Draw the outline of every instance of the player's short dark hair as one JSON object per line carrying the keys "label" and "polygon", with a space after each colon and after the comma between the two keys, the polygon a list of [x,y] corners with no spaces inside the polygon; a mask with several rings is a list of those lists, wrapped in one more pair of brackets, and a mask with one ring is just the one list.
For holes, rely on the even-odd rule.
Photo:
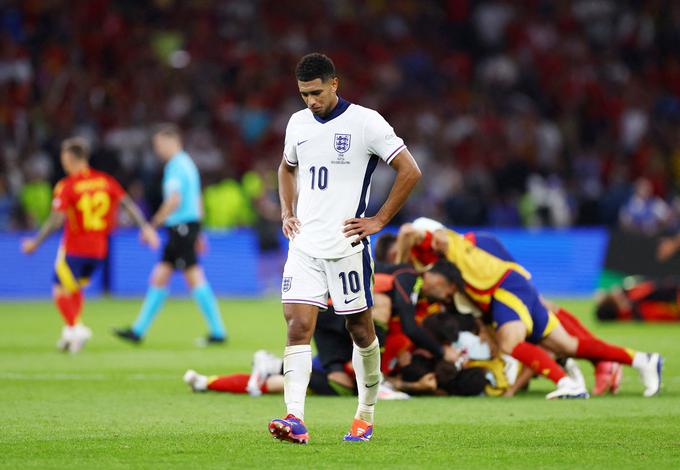
{"label": "player's short dark hair", "polygon": [[387,263],[388,261],[388,255],[389,251],[396,241],[397,237],[393,234],[389,233],[385,233],[380,236],[377,240],[375,247],[375,258],[377,261]]}
{"label": "player's short dark hair", "polygon": [[455,284],[460,287],[462,284],[462,276],[458,268],[450,262],[444,259],[440,259],[435,262],[429,270],[431,272],[439,274],[443,276],[450,282]]}
{"label": "player's short dark hair", "polygon": [[62,151],[71,153],[75,157],[82,160],[88,160],[90,155],[90,146],[85,138],[76,136],[64,140],[61,147]]}
{"label": "player's short dark hair", "polygon": [[326,55],[319,53],[310,53],[301,58],[296,67],[295,72],[296,79],[302,82],[307,82],[319,78],[323,81],[336,77],[336,70],[333,61]]}
{"label": "player's short dark hair", "polygon": [[455,365],[442,360],[435,366],[435,374],[438,387],[450,395],[465,396],[473,396],[478,395],[484,392],[485,387],[488,383],[485,370],[477,367],[459,370]]}
{"label": "player's short dark hair", "polygon": [[618,319],[619,308],[617,303],[613,297],[607,295],[596,307],[596,316],[599,320],[604,321],[609,321]]}
{"label": "player's short dark hair", "polygon": [[460,330],[460,326],[455,316],[449,313],[438,313],[425,318],[422,323],[423,328],[440,344],[450,344],[458,340]]}
{"label": "player's short dark hair", "polygon": [[158,136],[156,135],[167,137],[173,137],[177,139],[181,139],[181,131],[178,125],[171,123],[160,123],[153,127],[152,134],[154,136]]}
{"label": "player's short dark hair", "polygon": [[401,368],[402,379],[407,382],[415,382],[421,379],[426,374],[434,371],[434,360],[421,354],[414,353],[409,364]]}

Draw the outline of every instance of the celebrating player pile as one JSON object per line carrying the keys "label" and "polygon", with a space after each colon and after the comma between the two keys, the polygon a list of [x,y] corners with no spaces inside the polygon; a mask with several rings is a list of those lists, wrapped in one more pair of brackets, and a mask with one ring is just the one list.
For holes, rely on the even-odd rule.
{"label": "celebrating player pile", "polygon": [[[324,55],[315,53],[303,57],[296,67],[298,88],[307,108],[292,115],[286,131],[284,154],[278,174],[284,233],[291,242],[283,275],[282,300],[287,327],[287,345],[284,352],[284,397],[287,408],[287,417],[270,421],[269,430],[275,438],[301,444],[308,443],[309,435],[303,421],[305,396],[312,368],[311,341],[319,309],[325,309],[329,292],[337,313],[346,316],[346,324],[354,344],[352,361],[356,376],[359,404],[351,429],[344,439],[348,441],[367,441],[372,437],[374,410],[380,379],[380,353],[370,311],[372,304],[372,262],[368,236],[381,230],[403,205],[420,177],[419,168],[401,140],[378,112],[347,102],[337,95],[338,81],[333,62]],[[368,202],[371,177],[380,159],[393,167],[398,173],[388,199],[374,217],[363,217]]]}

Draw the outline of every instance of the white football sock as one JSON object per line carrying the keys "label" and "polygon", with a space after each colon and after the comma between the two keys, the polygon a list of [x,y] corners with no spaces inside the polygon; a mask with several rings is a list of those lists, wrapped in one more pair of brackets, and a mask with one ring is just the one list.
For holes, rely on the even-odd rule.
{"label": "white football sock", "polygon": [[380,349],[377,337],[372,344],[365,348],[360,348],[354,343],[352,359],[352,363],[356,376],[358,395],[358,407],[355,417],[367,422],[373,423],[375,406],[379,389],[379,384],[381,380],[380,365]]}
{"label": "white football sock", "polygon": [[284,377],[284,398],[287,408],[287,413],[293,415],[301,420],[304,420],[304,408],[306,393],[310,378],[312,367],[312,360],[311,345],[303,345],[287,346],[284,351],[283,367]]}

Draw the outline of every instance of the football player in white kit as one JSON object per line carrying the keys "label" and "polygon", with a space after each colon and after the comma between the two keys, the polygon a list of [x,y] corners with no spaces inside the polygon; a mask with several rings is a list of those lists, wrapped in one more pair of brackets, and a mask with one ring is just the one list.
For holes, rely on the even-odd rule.
{"label": "football player in white kit", "polygon": [[[324,54],[315,53],[303,56],[296,68],[297,87],[307,107],[291,116],[286,131],[283,159],[278,170],[279,191],[282,209],[282,231],[290,241],[288,257],[283,273],[282,300],[287,329],[287,345],[284,352],[284,398],[287,408],[287,417],[270,421],[269,429],[274,438],[301,444],[308,443],[309,435],[303,421],[305,397],[312,366],[311,341],[319,309],[326,309],[329,293],[336,313],[344,316],[354,344],[352,361],[358,388],[358,408],[350,431],[343,439],[349,441],[367,441],[372,437],[374,411],[380,380],[380,351],[371,316],[373,271],[369,235],[379,232],[401,208],[421,176],[419,168],[401,139],[378,112],[346,101],[337,95],[338,80],[333,62]],[[371,177],[381,159],[398,173],[386,201],[374,217],[363,217],[368,202]]]}

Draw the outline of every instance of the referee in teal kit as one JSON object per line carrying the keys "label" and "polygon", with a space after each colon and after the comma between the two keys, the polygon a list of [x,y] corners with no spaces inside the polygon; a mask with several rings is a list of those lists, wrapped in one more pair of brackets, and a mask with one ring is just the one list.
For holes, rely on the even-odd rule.
{"label": "referee in teal kit", "polygon": [[152,219],[152,225],[157,226],[165,225],[168,232],[168,239],[164,249],[162,260],[155,265],[151,278],[151,282],[141,309],[135,322],[131,328],[114,330],[115,334],[123,339],[138,343],[143,339],[155,317],[162,307],[169,293],[167,287],[173,273],[177,269],[182,271],[193,296],[205,318],[209,328],[208,343],[223,343],[226,339],[226,333],[216,298],[198,261],[196,250],[196,245],[199,239],[202,210],[200,176],[194,163],[182,147],[181,137],[178,127],[173,124],[164,124],[157,127],[153,135],[153,147],[160,160],[165,163],[163,179],[163,203]]}

